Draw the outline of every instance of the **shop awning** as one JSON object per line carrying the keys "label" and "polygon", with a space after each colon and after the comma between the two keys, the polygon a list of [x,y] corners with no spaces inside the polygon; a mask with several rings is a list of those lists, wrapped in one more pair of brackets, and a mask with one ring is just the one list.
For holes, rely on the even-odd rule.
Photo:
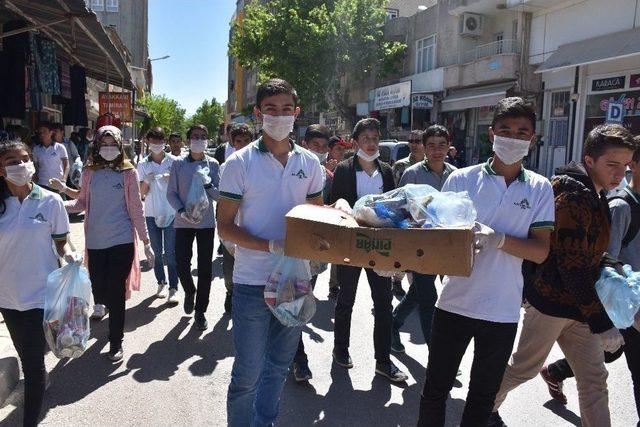
{"label": "shop awning", "polygon": [[448,96],[443,99],[441,103],[441,112],[465,110],[471,108],[476,108],[495,105],[498,101],[506,96],[506,92],[514,86],[515,82],[510,83],[457,90],[451,90]]}
{"label": "shop awning", "polygon": [[39,31],[41,34],[54,41],[72,63],[79,64],[85,68],[87,76],[98,80],[129,89],[133,87],[130,74],[123,56],[114,45],[94,13],[88,10],[84,0],[3,0],[0,4],[0,19],[4,21],[17,18],[27,21],[32,25],[27,28]]}
{"label": "shop awning", "polygon": [[539,66],[535,73],[547,72],[620,58],[640,55],[640,27],[623,31],[559,46],[559,47],[546,61]]}

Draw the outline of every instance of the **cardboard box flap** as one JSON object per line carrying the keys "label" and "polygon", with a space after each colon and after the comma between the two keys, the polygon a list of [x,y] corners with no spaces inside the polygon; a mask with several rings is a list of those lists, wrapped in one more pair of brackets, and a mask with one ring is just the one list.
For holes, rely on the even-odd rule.
{"label": "cardboard box flap", "polygon": [[326,224],[335,225],[342,227],[360,227],[353,217],[337,209],[325,206],[309,205],[298,205],[288,212],[286,216],[287,219],[299,219]]}

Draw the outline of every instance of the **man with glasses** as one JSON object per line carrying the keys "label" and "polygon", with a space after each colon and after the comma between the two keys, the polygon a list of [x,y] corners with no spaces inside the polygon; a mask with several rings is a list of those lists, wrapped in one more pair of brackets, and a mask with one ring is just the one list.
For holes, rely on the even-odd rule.
{"label": "man with glasses", "polygon": [[394,164],[392,169],[395,182],[398,185],[402,176],[406,169],[415,164],[424,160],[425,156],[425,150],[422,139],[423,131],[415,130],[410,133],[409,144],[410,155],[407,157],[399,160]]}

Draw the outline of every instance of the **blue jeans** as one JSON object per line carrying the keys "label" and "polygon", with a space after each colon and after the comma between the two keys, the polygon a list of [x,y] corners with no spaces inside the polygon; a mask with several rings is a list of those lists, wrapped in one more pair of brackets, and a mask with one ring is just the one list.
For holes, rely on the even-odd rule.
{"label": "blue jeans", "polygon": [[168,227],[162,228],[157,227],[154,217],[146,217],[146,222],[151,246],[155,254],[156,258],[154,266],[154,273],[158,283],[166,283],[166,278],[164,270],[163,253],[163,239],[164,241],[164,254],[166,258],[169,280],[169,288],[177,290],[178,286],[178,277],[175,250],[175,229],[172,222]]}
{"label": "blue jeans", "polygon": [[421,326],[426,344],[429,344],[431,336],[431,327],[433,315],[437,298],[437,292],[435,286],[435,280],[436,276],[416,273],[412,273],[413,279],[408,291],[401,301],[396,307],[393,312],[393,326],[396,330],[401,328],[409,314],[417,307],[420,319]]}
{"label": "blue jeans", "polygon": [[233,337],[235,349],[235,356],[227,398],[227,407],[228,425],[234,427],[257,427],[274,425],[278,413],[280,398],[288,371],[296,351],[301,335],[302,327],[285,327],[273,315],[264,300],[264,286],[253,286],[234,284],[232,317],[233,321]]}

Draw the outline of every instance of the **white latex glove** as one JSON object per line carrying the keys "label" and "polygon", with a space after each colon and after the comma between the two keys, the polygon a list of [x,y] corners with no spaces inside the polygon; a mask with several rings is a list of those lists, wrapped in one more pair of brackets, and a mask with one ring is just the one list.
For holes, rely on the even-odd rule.
{"label": "white latex glove", "polygon": [[276,255],[284,255],[284,248],[285,244],[284,240],[275,240],[275,239],[269,241],[269,252]]}
{"label": "white latex glove", "polygon": [[498,232],[487,226],[476,221],[474,229],[474,247],[477,253],[487,249],[500,249],[504,244],[506,235],[504,233]]}
{"label": "white latex glove", "polygon": [[192,219],[187,212],[181,212],[180,215],[181,218],[186,221],[193,224],[197,224],[197,222]]}
{"label": "white latex glove", "polygon": [[155,263],[155,255],[152,249],[150,244],[145,244],[144,247],[144,251],[147,263],[150,268],[153,268]]}
{"label": "white latex glove", "polygon": [[606,331],[599,334],[598,335],[601,341],[604,351],[612,353],[618,350],[624,344],[624,340],[618,329],[614,327]]}
{"label": "white latex glove", "polygon": [[67,187],[61,180],[54,178],[49,180],[49,186],[53,189],[59,192],[64,192],[67,188]]}
{"label": "white latex glove", "polygon": [[156,176],[155,173],[149,173],[145,175],[144,179],[143,179],[145,183],[150,184],[151,184],[152,181],[155,180]]}
{"label": "white latex glove", "polygon": [[83,259],[82,255],[76,252],[70,252],[66,254],[65,254],[63,258],[67,264],[78,263],[82,263]]}
{"label": "white latex glove", "polygon": [[348,202],[344,199],[339,199],[334,203],[334,208],[340,210],[345,213],[349,215],[353,215],[353,211]]}

